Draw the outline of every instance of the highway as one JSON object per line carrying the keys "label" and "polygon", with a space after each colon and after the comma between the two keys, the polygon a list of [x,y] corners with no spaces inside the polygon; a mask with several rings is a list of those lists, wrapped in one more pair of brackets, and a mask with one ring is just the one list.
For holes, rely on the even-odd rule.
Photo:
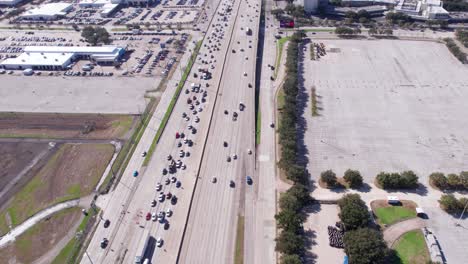
{"label": "highway", "polygon": [[[147,150],[155,134],[161,115],[153,116],[136,149],[120,182],[114,191],[107,195],[99,197],[97,204],[103,211],[103,219],[110,219],[111,225],[106,228],[100,223],[82,259],[81,263],[134,263],[136,255],[141,255],[139,246],[147,233],[156,238],[161,238],[164,242],[161,248],[154,248],[147,257],[153,262],[172,263],[176,262],[186,221],[192,195],[197,175],[200,175],[201,187],[206,181],[205,173],[199,173],[202,154],[206,145],[208,154],[215,143],[205,144],[211,117],[217,118],[219,106],[214,106],[217,94],[224,105],[222,94],[225,90],[218,85],[223,71],[224,59],[228,53],[228,47],[237,9],[233,8],[232,15],[227,15],[227,20],[224,25],[218,21],[230,1],[221,1],[216,14],[207,31],[211,39],[205,38],[199,55],[184,89],[175,106],[174,110],[147,168],[142,168],[144,158],[141,153]],[[250,118],[251,123],[246,131],[251,131],[251,141],[249,145],[253,150],[253,95],[250,103],[246,101],[246,113],[250,113],[252,117],[238,111],[239,101],[247,95],[241,93],[238,98],[234,89],[224,97],[225,98],[232,96],[229,107],[230,111],[236,109],[239,113],[238,122],[244,125]],[[179,150],[184,150],[185,156],[180,159],[187,169],[178,168],[174,174],[163,175],[162,170],[170,164],[167,158],[169,154],[175,159],[179,159]],[[146,220],[146,213],[158,213],[169,208],[174,212],[171,217],[167,217],[168,229],[164,229],[161,223]],[[239,151],[238,158],[231,164],[242,164],[241,160],[248,160],[244,155],[248,149],[244,146],[241,154],[237,141],[244,142],[241,138],[231,134],[229,151]],[[151,207],[151,201],[158,198],[157,183],[161,183],[164,194],[170,192],[178,198],[174,205],[168,200],[157,202],[155,207]],[[185,94],[185,89],[190,89],[191,82],[203,84],[201,88],[207,91],[206,103],[201,102],[202,92]],[[199,77],[194,78],[194,73],[201,75],[197,68],[207,68],[212,65],[214,69],[210,68],[213,78],[207,81],[201,81]],[[176,132],[183,133],[194,142],[192,148],[175,137]],[[194,96],[198,97],[192,101],[200,101],[200,105],[194,105],[197,114],[188,109],[187,99]],[[220,172],[219,179],[215,186],[225,191],[230,190]],[[181,187],[177,188],[174,183],[165,184],[166,178],[176,177],[181,183]],[[245,78],[245,94],[249,90],[253,94],[253,88],[248,89],[247,78],[252,78],[249,73]],[[99,246],[103,238],[109,239],[109,243],[104,249]],[[246,48],[245,54],[253,51],[257,44],[251,44],[252,48]],[[197,129],[195,135],[188,128],[189,124]],[[219,45],[215,50],[214,45],[218,43],[213,34],[220,38]],[[238,79],[242,78],[242,71],[238,70]],[[182,118],[184,111],[190,120]],[[220,140],[218,150],[224,150]],[[133,172],[138,170],[138,176],[134,177]],[[195,116],[200,118],[199,122],[195,122]],[[213,130],[218,126],[214,120]],[[244,129],[240,125],[237,133]],[[254,165],[252,157],[249,167]],[[190,211],[198,213],[198,208]],[[213,113],[213,106],[217,111]],[[253,57],[249,61],[254,62]],[[182,146],[178,147],[180,141]]]}

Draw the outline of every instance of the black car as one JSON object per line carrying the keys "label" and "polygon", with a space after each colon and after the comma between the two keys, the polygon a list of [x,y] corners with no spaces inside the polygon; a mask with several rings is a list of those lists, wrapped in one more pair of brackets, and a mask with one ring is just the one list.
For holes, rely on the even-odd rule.
{"label": "black car", "polygon": [[100,244],[101,248],[103,248],[103,249],[107,247],[108,243],[109,242],[107,238],[103,238],[103,239]]}
{"label": "black car", "polygon": [[174,205],[177,203],[178,198],[174,195],[173,195],[171,199],[171,204]]}
{"label": "black car", "polygon": [[164,230],[168,230],[170,226],[170,224],[166,221],[164,224]]}
{"label": "black car", "polygon": [[105,220],[104,224],[104,228],[105,228],[109,227],[110,223],[110,220],[108,219],[106,220]]}
{"label": "black car", "polygon": [[182,187],[181,186],[181,182],[179,181],[177,181],[175,186],[178,188]]}
{"label": "black car", "polygon": [[235,182],[231,180],[229,186],[232,188],[236,187],[235,186]]}

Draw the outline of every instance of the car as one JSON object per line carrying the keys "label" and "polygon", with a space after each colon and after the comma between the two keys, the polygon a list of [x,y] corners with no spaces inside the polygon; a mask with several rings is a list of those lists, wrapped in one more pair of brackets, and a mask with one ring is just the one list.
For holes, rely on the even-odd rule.
{"label": "car", "polygon": [[245,72],[244,71],[243,76],[247,76],[247,72]]}
{"label": "car", "polygon": [[164,242],[162,238],[160,237],[158,237],[156,241],[157,248],[158,247],[162,247],[162,246]]}
{"label": "car", "polygon": [[149,221],[151,218],[151,214],[149,211],[146,216],[146,220]]}
{"label": "car", "polygon": [[212,183],[216,183],[217,182],[217,178],[215,177],[212,178]]}
{"label": "car", "polygon": [[180,135],[181,138],[184,138],[185,136],[186,135],[182,132]]}
{"label": "car", "polygon": [[275,127],[275,124],[274,123],[270,123],[270,127],[273,128]]}
{"label": "car", "polygon": [[105,228],[109,227],[110,223],[110,220],[108,219],[106,219],[103,226],[105,227],[103,228]]}
{"label": "car", "polygon": [[235,161],[237,158],[237,154],[233,154],[233,157],[232,157]]}
{"label": "car", "polygon": [[183,119],[184,118],[188,116],[187,115],[184,111],[182,114]]}
{"label": "car", "polygon": [[236,187],[235,186],[235,182],[232,180],[230,180],[229,186],[232,188]]}
{"label": "car", "polygon": [[[193,128],[192,124],[191,126],[190,124],[188,127],[189,130],[192,130]],[[184,139],[184,143],[187,143],[185,142],[189,139]]]}
{"label": "car", "polygon": [[157,191],[161,191],[162,187],[162,184],[161,183],[157,183],[156,188]]}
{"label": "car", "polygon": [[163,230],[168,230],[170,226],[171,225],[167,222],[165,222],[163,228],[165,229]]}
{"label": "car", "polygon": [[182,142],[179,141],[177,144],[177,147],[182,147]]}
{"label": "car", "polygon": [[192,103],[189,107],[190,110],[194,110],[195,107]]}
{"label": "car", "polygon": [[183,152],[182,149],[179,153],[179,157],[181,158],[185,156],[184,150]]}
{"label": "car", "polygon": [[168,155],[167,158],[168,161],[172,160],[172,156],[170,155]]}
{"label": "car", "polygon": [[187,122],[191,119],[188,117],[189,116],[185,117],[185,121],[187,121]]}
{"label": "car", "polygon": [[229,156],[227,156],[227,162],[230,162],[231,161],[231,157]]}
{"label": "car", "polygon": [[187,94],[189,94],[189,89],[186,89],[185,92]]}
{"label": "car", "polygon": [[153,212],[152,215],[152,221],[156,221],[157,220],[157,216],[155,212]]}
{"label": "car", "polygon": [[248,185],[251,185],[253,182],[252,178],[250,176],[246,176],[246,181]]}
{"label": "car", "polygon": [[169,207],[166,211],[166,215],[167,217],[171,217],[173,213],[173,212]]}
{"label": "car", "polygon": [[250,156],[252,154],[252,150],[251,149],[247,149],[247,152]]}
{"label": "car", "polygon": [[173,195],[171,199],[171,204],[174,205],[177,203],[178,198],[174,195]]}
{"label": "car", "polygon": [[252,84],[250,82],[248,85],[249,88],[252,88]]}
{"label": "car", "polygon": [[180,135],[177,131],[175,135],[176,139],[180,138]]}
{"label": "car", "polygon": [[192,115],[194,115],[198,114],[197,113],[196,109],[195,111],[194,109],[192,113],[194,114]]}
{"label": "car", "polygon": [[156,205],[156,200],[153,199],[151,202],[151,207],[155,207]]}
{"label": "car", "polygon": [[228,143],[225,141],[224,140],[223,145],[224,147],[228,147]]}
{"label": "car", "polygon": [[169,199],[172,197],[172,194],[173,193],[169,192],[166,194],[166,198]]}
{"label": "car", "polygon": [[167,185],[171,184],[170,183],[170,179],[166,178],[165,183]]}
{"label": "car", "polygon": [[142,151],[142,157],[146,157],[147,153],[145,150],[143,153]]}
{"label": "car", "polygon": [[172,177],[171,180],[172,183],[174,183],[178,180],[177,179],[176,177]]}
{"label": "car", "polygon": [[163,202],[165,198],[164,194],[160,194],[158,197],[159,202]]}
{"label": "car", "polygon": [[195,117],[195,121],[197,124],[200,120],[200,118],[199,117]]}
{"label": "car", "polygon": [[244,110],[245,106],[241,101],[239,104],[239,110],[242,111]]}
{"label": "car", "polygon": [[168,171],[166,170],[168,169],[164,168],[162,170],[162,174],[165,175],[166,175]]}
{"label": "car", "polygon": [[160,213],[157,217],[157,219],[159,223],[163,223],[165,218],[165,215],[164,214],[160,214],[164,212],[160,212]]}
{"label": "car", "polygon": [[108,242],[109,242],[107,238],[103,238],[101,241],[100,246],[102,249],[106,248],[108,244]]}
{"label": "car", "polygon": [[176,183],[176,188],[180,188],[181,187],[181,183],[182,182],[178,181]]}
{"label": "car", "polygon": [[137,177],[139,175],[138,171],[134,171],[133,173],[133,177]]}

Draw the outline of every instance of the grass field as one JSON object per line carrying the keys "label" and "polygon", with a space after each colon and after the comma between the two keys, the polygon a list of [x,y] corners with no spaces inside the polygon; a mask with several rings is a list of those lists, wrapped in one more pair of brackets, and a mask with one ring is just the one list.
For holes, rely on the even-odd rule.
{"label": "grass field", "polygon": [[236,235],[236,241],[235,250],[234,263],[237,264],[241,264],[243,263],[244,245],[244,216],[239,215],[238,219]]}
{"label": "grass field", "polygon": [[423,264],[427,263],[430,259],[428,249],[427,249],[424,237],[420,230],[415,230],[404,234],[395,244],[394,248],[396,251],[399,259],[394,262],[394,264]]}
{"label": "grass field", "polygon": [[275,61],[275,66],[274,77],[276,78],[282,55],[283,51],[284,44],[291,38],[289,37],[283,37],[277,41],[277,55]]}
{"label": "grass field", "polygon": [[416,213],[414,209],[406,208],[402,206],[388,206],[390,207],[385,207],[377,208],[374,213],[378,216],[378,221],[382,224],[389,225],[398,221],[405,219],[416,217]]}
{"label": "grass field", "polygon": [[80,208],[76,207],[63,210],[53,215],[37,224],[18,237],[14,243],[0,249],[0,264],[8,263],[14,258],[19,263],[31,263],[51,249],[67,234],[71,227],[79,221],[81,215]]}
{"label": "grass field", "polygon": [[[91,193],[102,175],[114,152],[114,147],[109,144],[64,144],[59,147],[59,149],[20,191],[14,195],[12,200],[7,203],[6,209],[0,212],[0,217],[5,219],[7,211],[10,217],[13,227],[21,223],[25,220],[41,210],[58,203],[65,201],[74,199],[91,194]],[[0,230],[4,234],[4,226]]]}

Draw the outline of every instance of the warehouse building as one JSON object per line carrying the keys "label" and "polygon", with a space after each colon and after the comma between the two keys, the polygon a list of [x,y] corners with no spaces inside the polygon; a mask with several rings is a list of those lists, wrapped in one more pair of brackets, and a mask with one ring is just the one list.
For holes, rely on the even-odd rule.
{"label": "warehouse building", "polygon": [[87,60],[102,65],[117,65],[125,52],[125,48],[114,46],[90,47],[75,47],[53,46],[27,46],[22,54],[15,58],[9,58],[0,63],[0,68],[12,70],[22,70],[26,69],[41,70],[66,70],[69,65],[74,62],[80,60]]}
{"label": "warehouse building", "polygon": [[45,21],[56,20],[62,17],[66,16],[67,13],[72,9],[73,5],[69,3],[49,3],[33,9],[25,11],[24,13],[19,16],[19,18],[24,20]]}

